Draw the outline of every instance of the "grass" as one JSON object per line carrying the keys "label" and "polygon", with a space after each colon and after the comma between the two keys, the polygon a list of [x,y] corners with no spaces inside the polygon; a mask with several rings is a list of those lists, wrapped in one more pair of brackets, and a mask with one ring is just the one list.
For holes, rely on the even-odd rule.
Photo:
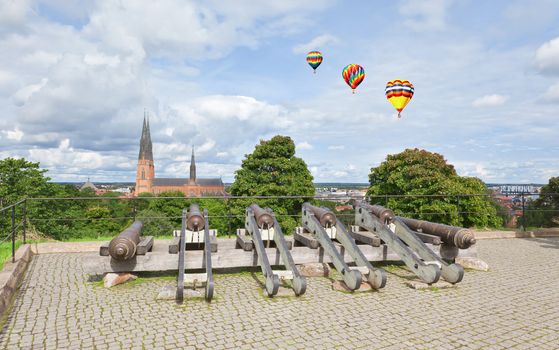
{"label": "grass", "polygon": [[[0,244],[0,270],[2,270],[5,262],[9,259],[11,259],[12,251],[12,245],[11,241],[9,241]],[[16,250],[22,245],[22,241],[16,241],[16,242],[15,246]]]}

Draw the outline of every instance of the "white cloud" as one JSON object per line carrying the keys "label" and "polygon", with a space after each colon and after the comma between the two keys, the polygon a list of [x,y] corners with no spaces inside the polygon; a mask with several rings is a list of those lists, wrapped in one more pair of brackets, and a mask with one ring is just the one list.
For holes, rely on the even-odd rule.
{"label": "white cloud", "polygon": [[559,83],[556,83],[548,88],[544,96],[544,100],[548,101],[549,102],[559,102]]}
{"label": "white cloud", "polygon": [[223,57],[236,47],[257,47],[261,39],[273,35],[299,29],[309,25],[308,21],[296,20],[316,11],[316,7],[300,1],[284,1],[273,3],[263,3],[247,1],[236,1],[234,5],[220,1],[201,4],[176,0],[170,0],[154,2],[146,1],[124,0],[117,2],[107,0],[98,2],[90,17],[90,21],[84,31],[90,36],[101,36],[110,46],[138,52],[144,51],[155,57],[167,57],[175,60],[181,57],[191,59],[202,59]]}
{"label": "white cloud", "polygon": [[452,0],[436,0],[424,1],[406,0],[399,6],[399,12],[406,17],[404,24],[412,29],[417,31],[428,30],[441,30],[445,29],[446,25],[447,10],[448,10],[451,4]]}
{"label": "white cloud", "polygon": [[3,27],[15,26],[21,24],[24,20],[27,13],[30,8],[30,0],[5,0],[0,2],[0,32]]}
{"label": "white cloud", "polygon": [[195,148],[196,153],[204,154],[205,153],[211,150],[215,147],[216,143],[214,140],[210,139],[208,139],[200,146]]}
{"label": "white cloud", "polygon": [[535,57],[535,62],[537,67],[542,73],[559,74],[559,37],[549,41],[545,43],[537,49]]}
{"label": "white cloud", "polygon": [[30,65],[35,65],[45,67],[45,68],[51,66],[56,63],[62,58],[62,54],[44,51],[45,50],[38,50],[31,53],[26,54],[22,59],[23,62]]}
{"label": "white cloud", "polygon": [[72,147],[69,139],[62,139],[57,148],[30,149],[27,156],[30,160],[40,162],[43,167],[55,167],[61,170],[67,169],[77,175],[78,171],[87,170],[104,169],[108,167],[111,168],[116,164],[121,163],[129,163],[128,159],[122,155],[118,156],[110,156],[99,154],[101,153],[85,150],[79,150]]}
{"label": "white cloud", "polygon": [[12,97],[14,102],[18,106],[22,106],[30,99],[32,95],[38,92],[47,84],[48,80],[47,78],[42,78],[40,82],[36,84],[31,84],[22,88],[15,93]]}
{"label": "white cloud", "polygon": [[472,102],[472,106],[477,108],[486,107],[494,107],[503,105],[507,100],[509,96],[505,96],[496,94],[490,94],[492,95],[487,95],[480,97],[476,99]]}
{"label": "white cloud", "polygon": [[6,135],[7,139],[17,141],[21,141],[24,135],[24,133],[16,127],[14,130],[2,130],[2,133]]}
{"label": "white cloud", "polygon": [[296,145],[297,150],[312,150],[314,147],[309,143],[305,141],[303,142],[301,142]]}
{"label": "white cloud", "polygon": [[327,147],[328,150],[344,150],[345,148],[345,146],[343,145],[332,145]]}
{"label": "white cloud", "polygon": [[84,62],[89,65],[106,65],[113,68],[117,66],[120,62],[120,59],[118,55],[111,56],[103,54],[95,53],[97,54],[85,54],[84,58]]}
{"label": "white cloud", "polygon": [[338,38],[332,35],[328,34],[325,34],[318,36],[306,43],[300,44],[293,47],[293,53],[298,54],[305,54],[313,50],[321,50],[326,47],[337,44],[340,40]]}

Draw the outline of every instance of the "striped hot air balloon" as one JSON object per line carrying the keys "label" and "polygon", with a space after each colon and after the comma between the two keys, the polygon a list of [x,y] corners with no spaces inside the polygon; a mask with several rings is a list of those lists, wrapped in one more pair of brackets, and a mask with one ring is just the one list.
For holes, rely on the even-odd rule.
{"label": "striped hot air balloon", "polygon": [[363,67],[357,64],[349,64],[344,68],[342,72],[342,76],[347,84],[352,88],[353,93],[355,93],[355,90],[359,84],[364,80],[365,74]]}
{"label": "striped hot air balloon", "polygon": [[308,64],[313,68],[313,73],[316,73],[316,70],[323,60],[323,57],[320,51],[312,51],[307,54],[307,55],[306,59]]}
{"label": "striped hot air balloon", "polygon": [[385,93],[386,97],[398,112],[398,118],[401,118],[401,113],[413,96],[414,92],[414,87],[412,83],[407,80],[396,79],[388,82],[386,86]]}

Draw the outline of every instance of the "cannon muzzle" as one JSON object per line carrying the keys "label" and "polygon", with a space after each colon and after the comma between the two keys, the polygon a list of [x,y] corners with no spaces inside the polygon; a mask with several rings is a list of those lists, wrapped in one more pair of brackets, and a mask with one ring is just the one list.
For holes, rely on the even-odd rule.
{"label": "cannon muzzle", "polygon": [[187,221],[186,225],[188,230],[193,231],[199,231],[203,229],[205,225],[204,217],[203,216],[198,205],[199,204],[194,204],[194,203],[190,205],[187,216]]}
{"label": "cannon muzzle", "polygon": [[268,229],[273,227],[274,225],[274,220],[271,214],[256,204],[252,204],[251,206],[250,204],[250,209],[252,210],[258,226],[261,229]]}
{"label": "cannon muzzle", "polygon": [[136,252],[136,248],[140,241],[140,233],[143,226],[143,222],[136,220],[128,227],[111,240],[109,244],[109,253],[112,258],[123,261],[131,258],[135,256]]}
{"label": "cannon muzzle", "polygon": [[392,221],[395,216],[394,212],[390,209],[384,207],[380,205],[370,205],[362,202],[361,207],[363,208],[379,218],[382,222],[386,224]]}
{"label": "cannon muzzle", "polygon": [[322,226],[326,228],[336,226],[336,216],[328,209],[321,207],[314,206],[308,203],[304,203],[303,209],[308,211],[314,214],[314,215],[318,220]]}

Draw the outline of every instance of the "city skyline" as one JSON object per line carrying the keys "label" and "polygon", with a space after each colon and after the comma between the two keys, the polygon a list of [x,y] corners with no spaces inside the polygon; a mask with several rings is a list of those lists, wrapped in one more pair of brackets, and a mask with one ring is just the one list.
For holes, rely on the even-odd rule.
{"label": "city skyline", "polygon": [[[387,156],[414,147],[442,154],[461,176],[476,176],[488,183],[543,183],[559,173],[559,118],[559,4],[553,1],[496,1],[489,3],[451,0],[378,2],[356,2],[350,7],[341,1],[252,3],[247,1],[219,2],[160,1],[156,3],[135,1],[53,2],[41,1],[0,2],[0,109],[0,158],[19,157],[40,162],[54,181],[84,181],[89,176],[95,182],[134,182],[143,110],[149,110],[158,177],[181,177],[188,173],[191,145],[196,146],[198,171],[231,183],[244,155],[252,152],[258,141],[279,134],[292,137],[297,146],[297,155],[305,160],[316,182],[367,182],[370,168],[379,165]],[[409,79],[415,86],[415,95],[400,118],[384,97],[385,82],[397,78]],[[342,67],[353,62],[364,67],[366,77],[354,95],[341,78]],[[315,75],[304,59],[310,50],[320,50],[325,58]]]}

